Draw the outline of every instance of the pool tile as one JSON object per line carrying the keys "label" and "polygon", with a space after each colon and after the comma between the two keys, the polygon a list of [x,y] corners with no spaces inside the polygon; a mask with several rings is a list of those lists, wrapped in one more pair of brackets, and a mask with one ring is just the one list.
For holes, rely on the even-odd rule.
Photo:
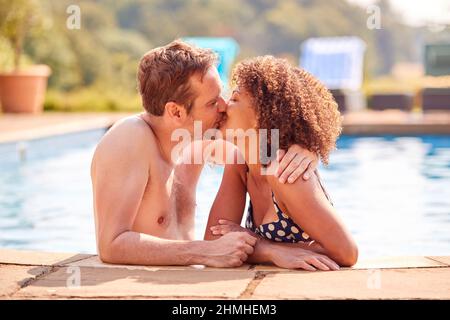
{"label": "pool tile", "polygon": [[80,286],[74,287],[74,274],[73,269],[64,267],[20,290],[15,296],[24,298],[37,297],[49,297],[60,298],[77,297],[84,298],[107,297],[190,297],[238,298],[245,290],[254,277],[254,272],[248,271],[237,271],[233,272],[221,271],[214,271],[204,272],[196,270],[185,270],[181,271],[173,270],[159,270],[155,271],[141,270],[132,270],[121,268],[111,268],[106,272],[103,268],[87,267],[81,267],[79,271],[80,279]]}
{"label": "pool tile", "polygon": [[332,272],[290,272],[269,274],[262,280],[253,293],[252,298],[257,299],[450,299],[450,268],[426,268],[422,269],[356,270],[348,270]]}
{"label": "pool tile", "polygon": [[0,265],[0,299],[7,299],[11,295],[17,291],[23,286],[30,281],[34,279],[38,276],[42,275],[50,271],[51,267],[44,267],[40,266],[38,267],[28,266],[6,265]]}
{"label": "pool tile", "polygon": [[11,250],[9,249],[0,249],[0,263],[6,264],[29,265],[56,266],[88,258],[92,256],[87,254],[67,253],[53,253],[37,251]]}

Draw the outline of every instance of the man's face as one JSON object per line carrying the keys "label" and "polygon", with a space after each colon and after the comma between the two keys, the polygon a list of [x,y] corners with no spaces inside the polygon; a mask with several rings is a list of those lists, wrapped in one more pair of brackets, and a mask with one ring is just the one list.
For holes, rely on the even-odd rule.
{"label": "man's face", "polygon": [[194,75],[191,79],[191,84],[192,88],[197,95],[188,120],[191,121],[193,126],[193,121],[201,121],[203,133],[205,131],[212,128],[219,128],[226,115],[226,103],[222,97],[221,94],[222,85],[218,71],[215,67],[211,67],[201,79],[201,75]]}

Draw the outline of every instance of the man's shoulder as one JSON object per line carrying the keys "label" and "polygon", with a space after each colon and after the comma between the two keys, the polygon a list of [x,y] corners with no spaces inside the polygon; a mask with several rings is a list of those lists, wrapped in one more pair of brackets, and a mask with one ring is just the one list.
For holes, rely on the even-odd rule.
{"label": "man's shoulder", "polygon": [[121,119],[115,122],[113,126],[108,130],[108,133],[117,133],[121,135],[126,134],[140,134],[149,136],[149,135],[153,136],[152,131],[147,123],[141,118],[139,114],[129,116]]}
{"label": "man's shoulder", "polygon": [[138,115],[134,115],[122,119],[118,121],[107,131],[98,144],[96,151],[96,153],[122,153],[122,155],[135,151],[139,151],[140,154],[147,152],[151,152],[152,146],[156,143],[154,135],[147,123]]}

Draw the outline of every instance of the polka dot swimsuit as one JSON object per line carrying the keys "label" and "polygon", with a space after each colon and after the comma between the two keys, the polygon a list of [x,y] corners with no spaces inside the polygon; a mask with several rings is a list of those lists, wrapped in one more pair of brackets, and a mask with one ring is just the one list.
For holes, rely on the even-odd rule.
{"label": "polka dot swimsuit", "polygon": [[[262,224],[258,227],[255,225],[253,217],[253,207],[250,200],[246,222],[246,227],[255,233],[265,238],[273,241],[294,243],[301,242],[309,242],[313,241],[308,234],[287,215],[282,211],[275,200],[273,192],[272,195],[272,200],[279,220],[273,222]],[[323,187],[319,178],[319,182],[330,203],[332,203],[327,193]]]}
{"label": "polka dot swimsuit", "polygon": [[278,220],[270,223],[262,224],[258,227],[255,226],[253,218],[253,208],[250,200],[246,222],[246,227],[251,230],[255,233],[261,236],[270,240],[281,242],[289,242],[293,243],[300,242],[307,242],[312,241],[307,233],[301,229],[290,217],[283,213],[274,199],[273,198],[273,202],[278,216]]}

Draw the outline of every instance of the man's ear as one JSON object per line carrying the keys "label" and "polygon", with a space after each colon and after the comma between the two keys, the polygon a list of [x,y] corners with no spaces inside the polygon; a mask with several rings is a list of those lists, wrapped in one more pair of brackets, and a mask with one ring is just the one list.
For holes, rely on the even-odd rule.
{"label": "man's ear", "polygon": [[166,112],[170,119],[171,119],[178,124],[182,124],[186,120],[187,114],[185,107],[181,105],[174,102],[170,102],[166,103],[165,108]]}

